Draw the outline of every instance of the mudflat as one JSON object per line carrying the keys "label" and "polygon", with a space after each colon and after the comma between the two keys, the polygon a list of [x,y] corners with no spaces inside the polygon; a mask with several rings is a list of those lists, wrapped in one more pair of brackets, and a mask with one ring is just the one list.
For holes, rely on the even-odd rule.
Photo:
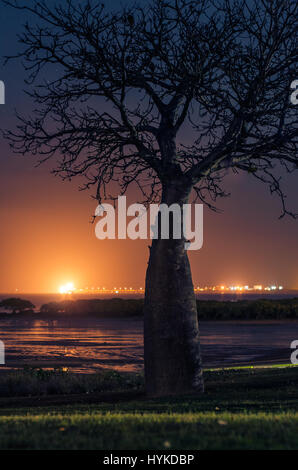
{"label": "mudflat", "polygon": [[[30,366],[47,368],[58,367],[66,367],[75,372],[91,373],[103,368],[112,368],[122,371],[141,371],[143,367],[143,323],[141,319],[110,319],[82,318],[50,320],[5,318],[0,321],[0,339],[5,343],[5,365],[0,366],[0,372],[14,368],[21,368],[26,365]],[[277,363],[290,363],[290,358],[292,351],[290,347],[292,341],[298,340],[298,321],[204,321],[200,322],[201,345],[204,368],[238,365],[249,365]]]}

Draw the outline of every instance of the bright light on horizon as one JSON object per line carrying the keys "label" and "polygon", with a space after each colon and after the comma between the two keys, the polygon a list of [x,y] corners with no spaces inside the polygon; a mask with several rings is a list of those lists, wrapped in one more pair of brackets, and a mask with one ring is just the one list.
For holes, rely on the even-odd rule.
{"label": "bright light on horizon", "polygon": [[71,294],[75,289],[73,282],[69,282],[59,287],[59,293],[62,294]]}

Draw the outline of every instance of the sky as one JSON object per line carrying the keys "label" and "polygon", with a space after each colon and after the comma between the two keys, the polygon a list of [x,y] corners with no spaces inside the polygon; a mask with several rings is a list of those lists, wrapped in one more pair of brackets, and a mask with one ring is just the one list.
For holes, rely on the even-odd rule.
{"label": "sky", "polygon": [[[13,293],[17,289],[23,293],[56,292],[61,284],[71,280],[76,287],[119,286],[142,287],[144,283],[150,240],[97,240],[93,224],[89,223],[97,205],[90,193],[78,191],[79,181],[63,182],[49,173],[55,162],[36,168],[34,157],[14,155],[4,139],[0,137],[0,292]],[[208,208],[204,208],[204,248],[190,254],[194,285],[277,284],[290,288],[298,288],[298,220],[287,218],[279,219],[281,208],[278,198],[270,195],[268,188],[257,182],[249,175],[228,175],[224,185],[231,193],[231,197],[220,201],[218,205],[224,212],[220,214],[211,212]],[[14,111],[26,112],[30,105],[24,93],[24,70],[19,62],[11,62],[5,67],[0,61],[0,79],[6,84],[6,105],[0,105],[0,128],[14,128],[16,122]],[[0,56],[14,54],[18,50],[17,37],[25,20],[24,13],[0,7]],[[290,207],[298,212],[298,194],[297,175],[284,180]],[[120,2],[113,0],[114,7]]]}

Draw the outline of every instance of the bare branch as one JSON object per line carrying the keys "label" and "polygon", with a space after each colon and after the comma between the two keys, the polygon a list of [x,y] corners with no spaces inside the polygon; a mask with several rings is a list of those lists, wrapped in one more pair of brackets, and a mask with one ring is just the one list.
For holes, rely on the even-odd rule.
{"label": "bare branch", "polygon": [[[96,185],[98,198],[109,194],[108,185],[117,179],[123,193],[132,184],[137,184],[150,200],[157,198],[161,189],[177,184],[195,188],[197,197],[213,207],[217,198],[227,195],[220,186],[228,169],[247,171],[264,182],[281,198],[283,213],[288,213],[278,177],[272,171],[282,165],[292,172],[298,168],[297,145],[298,138],[297,111],[289,100],[291,80],[296,80],[298,3],[291,0],[162,0],[153,0],[144,7],[138,5],[115,12],[107,11],[102,3],[90,0],[79,3],[69,0],[53,7],[43,0],[35,0],[29,4],[22,0],[0,0],[3,4],[28,13],[33,17],[19,37],[22,50],[15,58],[22,59],[27,73],[28,92],[35,104],[36,110],[31,117],[19,116],[18,130],[5,132],[15,152],[39,155],[39,163],[51,158],[57,158],[55,172],[65,178],[83,175],[87,178],[86,188]],[[186,128],[188,137],[186,144],[182,136]]]}

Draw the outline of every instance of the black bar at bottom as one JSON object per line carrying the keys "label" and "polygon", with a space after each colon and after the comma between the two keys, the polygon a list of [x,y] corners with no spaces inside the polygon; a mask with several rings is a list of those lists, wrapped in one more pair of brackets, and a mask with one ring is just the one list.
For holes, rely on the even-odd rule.
{"label": "black bar at bottom", "polygon": [[0,452],[0,458],[5,458],[6,465],[17,464],[23,465],[27,463],[31,469],[36,465],[44,464],[56,466],[64,461],[69,465],[88,467],[94,469],[98,467],[109,467],[140,468],[144,466],[161,466],[182,465],[186,467],[195,465],[199,467],[212,464],[227,464],[231,467],[239,468],[239,464],[254,464],[259,463],[259,458],[273,458],[276,464],[285,464],[287,456],[293,457],[298,451],[267,451],[241,450],[231,451],[227,450],[201,451],[196,450],[192,451],[156,451],[152,450],[148,451],[117,451],[69,451],[65,450],[57,451],[44,451],[40,450],[32,451],[5,450]]}

